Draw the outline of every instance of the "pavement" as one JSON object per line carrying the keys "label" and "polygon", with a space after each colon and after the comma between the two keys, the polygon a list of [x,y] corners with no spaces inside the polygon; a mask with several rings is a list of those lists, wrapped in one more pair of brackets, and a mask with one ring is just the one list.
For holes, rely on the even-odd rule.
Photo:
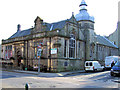
{"label": "pavement", "polygon": [[46,73],[42,72],[41,71],[38,75],[38,73],[39,72],[31,71],[17,70],[13,70],[1,69],[4,71],[14,72],[21,73],[32,74],[37,75],[40,77],[61,77],[74,74],[80,73],[84,73],[85,71],[86,70],[73,71],[67,72],[53,73],[48,73],[44,72]]}

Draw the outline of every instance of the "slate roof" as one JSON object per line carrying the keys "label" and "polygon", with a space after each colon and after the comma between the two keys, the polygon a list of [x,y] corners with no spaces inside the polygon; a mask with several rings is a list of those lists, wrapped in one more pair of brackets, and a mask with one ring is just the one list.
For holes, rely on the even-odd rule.
{"label": "slate roof", "polygon": [[[55,23],[48,24],[50,23],[45,23],[43,24],[47,26],[46,31],[49,31],[57,29],[61,29],[65,26],[66,22],[67,21],[69,20],[62,20],[64,21],[60,21]],[[97,43],[108,46],[117,48],[119,48],[115,45],[105,37],[104,36],[96,35],[97,39]],[[30,35],[31,34],[31,30],[33,29],[29,29],[25,30],[19,31],[14,34],[9,38],[8,39],[19,37],[26,36],[26,35]]]}
{"label": "slate roof", "polygon": [[97,37],[97,43],[100,44],[112,47],[119,48],[115,45],[109,40],[105,37],[104,36],[96,35]]}
{"label": "slate roof", "polygon": [[61,21],[49,24],[50,23],[46,23],[47,27],[46,31],[49,31],[57,29],[62,29],[65,25],[67,20],[62,20],[64,21]]}
{"label": "slate roof", "polygon": [[14,34],[9,38],[8,39],[19,37],[26,36],[26,35],[30,35],[31,34],[31,30],[33,29],[29,29],[25,30],[19,31]]}
{"label": "slate roof", "polygon": [[[62,20],[64,21],[61,21],[53,23],[49,24],[51,23],[45,23],[43,24],[47,26],[46,31],[49,31],[57,29],[62,29],[65,25],[67,20]],[[31,30],[33,29],[29,29],[25,30],[19,31],[14,34],[9,38],[8,39],[19,37],[26,36],[26,35],[30,35],[31,34]]]}

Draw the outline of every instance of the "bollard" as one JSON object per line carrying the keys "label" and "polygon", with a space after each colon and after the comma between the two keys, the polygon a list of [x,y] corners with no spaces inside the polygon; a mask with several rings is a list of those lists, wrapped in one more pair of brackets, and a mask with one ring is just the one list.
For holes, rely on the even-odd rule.
{"label": "bollard", "polygon": [[28,90],[28,84],[26,82],[25,89],[26,90]]}

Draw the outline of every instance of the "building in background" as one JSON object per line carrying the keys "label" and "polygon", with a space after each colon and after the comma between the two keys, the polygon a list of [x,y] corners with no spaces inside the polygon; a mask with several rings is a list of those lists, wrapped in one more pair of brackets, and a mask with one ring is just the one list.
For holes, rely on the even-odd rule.
{"label": "building in background", "polygon": [[118,46],[119,50],[119,57],[120,55],[120,21],[118,21],[117,25],[117,29],[111,34],[108,36],[108,39],[113,43]]}
{"label": "building in background", "polygon": [[2,55],[1,54],[2,51],[1,50],[1,43],[0,46],[0,60]]}
{"label": "building in background", "polygon": [[38,65],[39,53],[39,48],[42,48],[40,64],[41,64],[41,67],[47,67],[47,70],[50,71],[55,72],[66,71],[79,70],[84,69],[84,62],[87,60],[97,60],[102,64],[104,64],[104,59],[106,56],[117,55],[118,55],[118,48],[115,44],[110,41],[105,37],[96,34],[94,30],[94,17],[90,16],[86,9],[87,5],[85,1],[83,0],[82,1],[80,5],[80,12],[76,15],[72,14],[71,18],[69,19],[53,23],[47,23],[43,21],[40,17],[37,17],[34,22],[36,22],[35,23],[34,27],[26,30],[21,30],[21,25],[19,24],[17,28],[17,32],[11,36],[11,37],[6,40],[2,40],[2,58],[6,59],[14,58],[14,65],[15,67],[19,67],[21,62],[23,63],[25,67],[34,69]]}

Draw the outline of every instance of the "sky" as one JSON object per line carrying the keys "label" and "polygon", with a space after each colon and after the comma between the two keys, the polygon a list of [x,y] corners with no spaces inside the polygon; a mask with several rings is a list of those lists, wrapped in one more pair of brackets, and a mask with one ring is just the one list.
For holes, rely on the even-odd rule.
{"label": "sky", "polygon": [[[72,12],[74,12],[74,15],[78,14],[80,9],[80,7],[79,6],[82,0],[0,0],[0,42],[2,39],[6,39],[13,35],[17,30],[17,25],[20,24],[21,26],[21,30],[23,30],[31,28],[33,25],[34,27],[34,21],[36,18],[38,16],[43,19],[44,22],[50,23],[57,22],[63,20],[68,19],[72,16]],[[117,26],[118,16],[118,3],[120,0],[85,0],[88,6],[87,5],[87,9],[90,15],[94,16],[95,20],[95,30],[96,34],[101,35],[105,35],[107,36],[115,31]]]}

